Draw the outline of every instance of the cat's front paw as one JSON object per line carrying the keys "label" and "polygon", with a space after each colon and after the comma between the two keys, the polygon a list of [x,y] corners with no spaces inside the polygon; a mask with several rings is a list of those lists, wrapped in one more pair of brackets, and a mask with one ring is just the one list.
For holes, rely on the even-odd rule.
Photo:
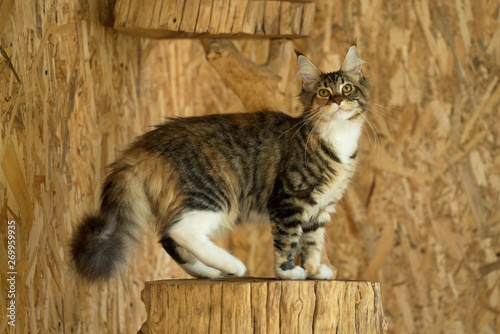
{"label": "cat's front paw", "polygon": [[279,267],[275,269],[275,273],[277,278],[281,279],[294,280],[303,280],[307,278],[307,274],[305,270],[301,267],[300,266],[296,266],[291,269],[285,270],[284,270]]}
{"label": "cat's front paw", "polygon": [[244,275],[246,271],[246,267],[243,263],[243,262],[238,259],[234,258],[231,262],[231,263],[226,264],[223,269],[223,276],[226,277],[240,277]]}
{"label": "cat's front paw", "polygon": [[307,272],[307,277],[310,279],[316,279],[329,280],[333,278],[334,277],[334,273],[329,267],[324,264],[322,264],[318,269],[313,272],[314,273]]}

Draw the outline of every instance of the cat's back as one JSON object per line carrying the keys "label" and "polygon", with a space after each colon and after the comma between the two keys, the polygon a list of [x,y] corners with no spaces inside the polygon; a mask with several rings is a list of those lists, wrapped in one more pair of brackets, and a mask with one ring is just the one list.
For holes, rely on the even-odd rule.
{"label": "cat's back", "polygon": [[213,114],[202,116],[179,118],[172,118],[167,122],[157,127],[157,130],[164,136],[190,134],[193,136],[207,136],[230,135],[258,134],[260,131],[270,136],[293,123],[296,119],[282,112],[268,111],[260,111],[262,112],[221,114]]}
{"label": "cat's back", "polygon": [[213,114],[204,116],[181,118],[174,118],[163,124],[158,126],[153,130],[138,138],[134,146],[138,146],[146,149],[171,156],[178,155],[178,151],[195,150],[206,148],[225,150],[229,153],[233,150],[244,151],[251,149],[256,149],[260,151],[276,144],[280,137],[297,122],[297,119],[284,113],[271,111],[262,112],[223,114]]}

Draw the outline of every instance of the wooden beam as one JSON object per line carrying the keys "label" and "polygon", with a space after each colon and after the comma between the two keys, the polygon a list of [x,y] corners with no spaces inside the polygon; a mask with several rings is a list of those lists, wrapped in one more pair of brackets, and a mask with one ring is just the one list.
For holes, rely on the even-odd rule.
{"label": "wooden beam", "polygon": [[290,0],[286,1],[270,0],[155,0],[148,1],[135,0],[117,0],[115,7],[115,22],[114,26],[116,30],[143,37],[156,38],[237,38],[247,37],[256,38],[296,38],[310,36],[313,24],[315,4],[309,0]]}
{"label": "wooden beam", "polygon": [[238,279],[214,280],[186,279],[146,282],[141,298],[146,305],[147,319],[138,333],[302,333],[387,333],[387,324],[381,303],[380,286],[378,282],[356,281],[283,281],[274,279],[240,278]]}

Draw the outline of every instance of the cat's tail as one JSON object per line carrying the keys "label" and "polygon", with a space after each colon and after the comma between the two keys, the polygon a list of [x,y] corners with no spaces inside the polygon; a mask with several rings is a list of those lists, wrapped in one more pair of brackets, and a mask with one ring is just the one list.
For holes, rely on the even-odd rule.
{"label": "cat's tail", "polygon": [[105,281],[111,277],[128,262],[134,249],[139,244],[151,214],[150,204],[144,191],[144,183],[140,181],[132,166],[123,163],[113,165],[111,173],[107,177],[103,186],[100,211],[96,214],[88,215],[81,220],[70,240],[70,246],[71,264],[76,274],[91,282]]}

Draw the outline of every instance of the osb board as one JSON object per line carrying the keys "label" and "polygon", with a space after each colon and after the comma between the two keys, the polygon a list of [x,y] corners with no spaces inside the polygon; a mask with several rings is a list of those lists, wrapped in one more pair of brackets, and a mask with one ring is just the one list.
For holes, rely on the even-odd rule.
{"label": "osb board", "polygon": [[[364,72],[373,80],[372,110],[362,140],[361,163],[353,184],[328,229],[328,252],[342,279],[379,279],[390,333],[500,333],[500,157],[499,134],[500,68],[500,8],[497,0],[421,1],[410,2],[357,0],[347,1],[318,0],[313,38],[296,42],[297,47],[328,71],[337,68],[347,47],[357,37],[361,55],[368,62]],[[132,138],[170,115],[193,115],[241,110],[241,105],[206,62],[198,41],[146,41],[126,36],[104,27],[98,19],[106,16],[97,1],[61,1],[55,2],[3,1],[0,5],[0,85],[1,123],[0,216],[2,220],[0,258],[6,259],[6,220],[17,221],[17,328],[6,327],[6,298],[0,298],[0,332],[136,332],[144,320],[144,308],[139,297],[145,280],[186,277],[159,247],[154,237],[146,238],[127,275],[92,289],[74,280],[65,267],[67,238],[80,215],[97,206],[99,185],[105,174],[105,167]],[[267,226],[256,225],[239,227],[234,236],[221,241],[247,264],[249,276],[271,276],[271,242]],[[267,42],[243,41],[238,44],[247,56],[264,62]],[[6,264],[0,265],[1,290],[6,288]]]}

